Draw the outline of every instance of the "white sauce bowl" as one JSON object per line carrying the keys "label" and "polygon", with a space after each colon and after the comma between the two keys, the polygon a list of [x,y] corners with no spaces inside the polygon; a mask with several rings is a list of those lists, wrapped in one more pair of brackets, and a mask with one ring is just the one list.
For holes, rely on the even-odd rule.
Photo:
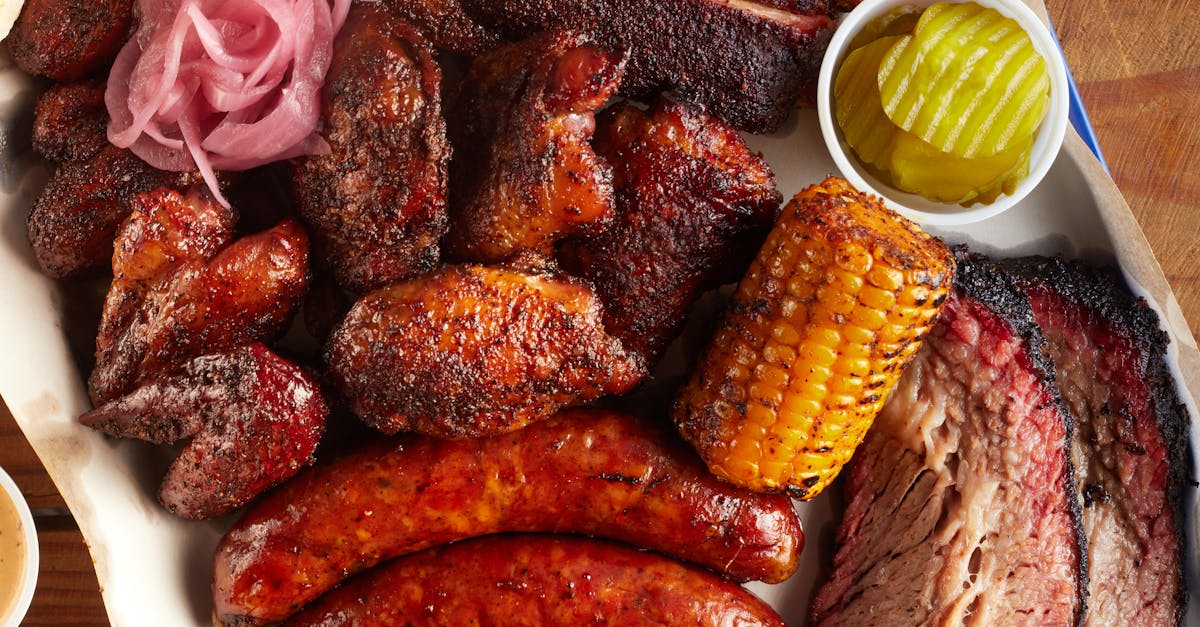
{"label": "white sauce bowl", "polygon": [[[853,11],[844,17],[833,36],[820,69],[817,106],[821,132],[833,159],[844,177],[860,190],[880,196],[890,208],[919,223],[931,225],[963,225],[981,221],[999,214],[1014,206],[1031,192],[1045,176],[1059,153],[1067,129],[1069,112],[1068,83],[1064,61],[1054,38],[1036,14],[1021,0],[973,0],[981,6],[991,8],[1016,21],[1029,36],[1036,51],[1045,59],[1050,81],[1049,101],[1045,117],[1038,131],[1032,149],[1028,176],[1020,182],[1011,195],[1003,194],[990,204],[978,203],[970,207],[934,201],[902,191],[875,177],[863,167],[846,143],[833,113],[833,85],[837,70],[848,53],[849,43],[867,23],[901,6],[914,6],[922,9],[936,3],[935,0],[863,0]],[[947,0],[959,4],[967,0]]]}
{"label": "white sauce bowl", "polygon": [[24,571],[21,577],[21,587],[11,614],[7,616],[0,616],[0,624],[4,627],[18,627],[28,611],[36,586],[40,563],[40,553],[35,524],[29,507],[18,487],[7,473],[0,467],[0,490],[4,493],[0,498],[6,498],[12,502],[16,509],[23,533],[25,550]]}

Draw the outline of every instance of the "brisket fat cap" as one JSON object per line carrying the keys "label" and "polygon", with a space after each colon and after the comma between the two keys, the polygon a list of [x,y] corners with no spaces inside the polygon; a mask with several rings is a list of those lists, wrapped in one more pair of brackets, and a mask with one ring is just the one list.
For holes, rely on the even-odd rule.
{"label": "brisket fat cap", "polygon": [[1186,601],[1182,492],[1190,464],[1187,448],[1188,415],[1178,398],[1165,361],[1168,337],[1159,327],[1158,316],[1142,301],[1133,297],[1114,272],[1043,257],[1031,257],[1005,262],[1028,296],[1056,366],[1056,382],[1076,425],[1071,447],[1075,490],[1083,505],[1082,524],[1089,541],[1089,585],[1087,625],[1181,625]]}
{"label": "brisket fat cap", "polygon": [[1009,279],[983,259],[961,257],[955,293],[850,465],[845,489],[848,505],[839,530],[832,576],[817,594],[812,612],[815,625],[918,624],[983,624],[1076,625],[1082,613],[1086,552],[1079,524],[1079,505],[1069,487],[1071,474],[1067,448],[1071,424],[1050,378],[1050,367],[1026,301]]}

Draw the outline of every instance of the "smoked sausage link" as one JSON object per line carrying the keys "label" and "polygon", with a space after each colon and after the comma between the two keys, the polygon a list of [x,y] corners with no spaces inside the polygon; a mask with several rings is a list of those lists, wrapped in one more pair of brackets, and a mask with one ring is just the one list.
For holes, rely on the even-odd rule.
{"label": "smoked sausage link", "polygon": [[787,496],[757,494],[726,484],[708,474],[695,454],[666,430],[615,412],[577,409],[517,432],[481,439],[449,441],[423,437],[404,437],[383,441],[333,463],[304,472],[254,505],[220,541],[215,555],[214,596],[216,618],[227,625],[256,625],[284,619],[346,578],[384,560],[459,540],[500,532],[559,532],[603,536],[665,553],[716,570],[736,580],[783,581],[796,571],[803,538],[800,522]]}
{"label": "smoked sausage link", "polygon": [[710,572],[665,557],[608,542],[568,536],[537,535],[533,536],[491,536],[433,549],[397,559],[358,576],[315,602],[288,622],[289,627],[396,625],[569,625],[604,624],[637,626],[688,625],[717,627],[727,625],[785,627],[780,616],[752,593]]}

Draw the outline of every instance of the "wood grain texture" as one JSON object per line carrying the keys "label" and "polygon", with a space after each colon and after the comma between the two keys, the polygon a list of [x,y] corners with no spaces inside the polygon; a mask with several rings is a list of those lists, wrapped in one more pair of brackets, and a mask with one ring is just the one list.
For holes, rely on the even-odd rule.
{"label": "wood grain texture", "polygon": [[23,626],[58,625],[105,625],[107,618],[90,554],[74,519],[65,511],[65,504],[41,463],[20,431],[6,405],[0,402],[0,465],[15,481],[35,513],[40,549],[40,571],[33,601]]}
{"label": "wood grain texture", "polygon": [[1178,299],[1193,334],[1200,336],[1200,42],[1195,25],[1200,17],[1200,1],[1093,0],[1086,2],[1058,0],[1047,5],[1114,179],[1140,223]]}
{"label": "wood grain texture", "polygon": [[13,479],[28,502],[31,509],[65,508],[66,504],[38,458],[21,432],[7,406],[0,401],[0,465]]}

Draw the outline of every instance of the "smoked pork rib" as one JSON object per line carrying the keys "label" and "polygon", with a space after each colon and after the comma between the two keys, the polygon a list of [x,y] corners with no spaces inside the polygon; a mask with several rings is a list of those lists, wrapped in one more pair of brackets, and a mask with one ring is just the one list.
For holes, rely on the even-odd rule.
{"label": "smoked pork rib", "polygon": [[705,105],[708,112],[744,131],[769,133],[778,129],[807,88],[813,85],[834,24],[819,2],[811,15],[745,0],[462,0],[463,8],[508,39],[520,39],[545,30],[567,28],[588,34],[603,47],[630,52],[629,65],[620,89],[624,95],[643,99],[663,91],[671,91],[682,100]]}
{"label": "smoked pork rib", "polygon": [[1072,425],[1052,381],[1052,371],[1027,302],[1011,279],[980,258],[961,258],[954,292],[915,361],[911,364],[848,469],[845,490],[848,505],[838,533],[832,575],[817,595],[812,612],[815,625],[1075,625],[1082,611],[1086,556],[1067,450]]}
{"label": "smoked pork rib", "polygon": [[1028,297],[1056,367],[1056,381],[1076,425],[1071,445],[1075,489],[1083,505],[1082,524],[1089,541],[1089,588],[1087,625],[1182,625],[1186,596],[1183,564],[1184,544],[1181,496],[1186,470],[1188,417],[1178,398],[1164,360],[1168,338],[1159,327],[1157,315],[1142,302],[1135,299],[1114,274],[1076,263],[1041,257],[1029,257],[1006,262]]}

